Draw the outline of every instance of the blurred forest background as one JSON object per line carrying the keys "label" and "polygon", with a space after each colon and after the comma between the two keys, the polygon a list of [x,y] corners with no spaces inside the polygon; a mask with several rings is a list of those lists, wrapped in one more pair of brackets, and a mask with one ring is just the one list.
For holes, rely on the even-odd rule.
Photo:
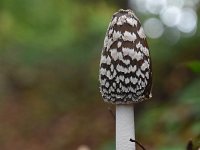
{"label": "blurred forest background", "polygon": [[189,139],[194,138],[200,134],[200,30],[199,19],[200,15],[199,0],[117,0],[94,0],[0,0],[0,150],[115,150],[115,121],[106,108],[110,107],[114,110],[114,106],[103,103],[99,90],[98,73],[101,50],[106,30],[113,13],[120,8],[132,8],[141,20],[147,35],[153,64],[153,98],[149,101],[141,103],[136,105],[136,138],[149,150],[184,150]]}

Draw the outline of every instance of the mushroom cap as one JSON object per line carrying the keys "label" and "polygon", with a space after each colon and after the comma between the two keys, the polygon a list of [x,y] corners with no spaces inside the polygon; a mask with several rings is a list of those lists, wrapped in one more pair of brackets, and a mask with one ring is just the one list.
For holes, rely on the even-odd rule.
{"label": "mushroom cap", "polygon": [[105,102],[109,102],[115,104],[128,104],[140,102],[151,98],[152,80],[152,71],[150,55],[149,50],[144,31],[139,20],[135,15],[132,10],[120,10],[114,14],[111,21],[108,27],[106,35],[104,40],[104,44],[101,55],[99,75],[100,87],[100,91]]}

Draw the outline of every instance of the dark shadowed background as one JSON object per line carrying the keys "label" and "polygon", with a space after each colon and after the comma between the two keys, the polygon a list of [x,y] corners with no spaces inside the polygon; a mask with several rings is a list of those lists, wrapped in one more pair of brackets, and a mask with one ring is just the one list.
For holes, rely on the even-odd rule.
{"label": "dark shadowed background", "polygon": [[99,92],[98,73],[101,50],[106,30],[113,13],[120,8],[132,8],[140,19],[147,35],[153,64],[153,98],[149,101],[141,103],[136,105],[136,138],[149,150],[184,150],[189,139],[194,138],[200,134],[200,30],[199,19],[200,15],[199,0],[132,0],[126,1],[84,0],[0,0],[0,150],[115,150],[115,122],[108,110],[108,106],[115,111],[113,106],[104,103]]}

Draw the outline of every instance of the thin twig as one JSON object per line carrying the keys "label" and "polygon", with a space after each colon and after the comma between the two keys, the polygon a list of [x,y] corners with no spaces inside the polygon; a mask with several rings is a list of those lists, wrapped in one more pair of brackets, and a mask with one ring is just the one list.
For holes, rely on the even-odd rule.
{"label": "thin twig", "polygon": [[108,106],[108,110],[113,118],[114,118],[115,121],[116,117],[111,108],[109,107]]}
{"label": "thin twig", "polygon": [[142,144],[141,145],[138,141],[131,139],[130,140],[131,142],[135,142],[138,146],[139,145],[142,150],[146,150]]}

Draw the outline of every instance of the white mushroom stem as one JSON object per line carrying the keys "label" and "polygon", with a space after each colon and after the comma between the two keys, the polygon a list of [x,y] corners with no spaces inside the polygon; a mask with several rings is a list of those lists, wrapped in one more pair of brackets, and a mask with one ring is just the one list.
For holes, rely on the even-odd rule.
{"label": "white mushroom stem", "polygon": [[131,139],[135,140],[135,136],[134,119],[134,109],[133,105],[116,105],[116,150],[135,150],[135,143],[130,141],[130,139]]}

